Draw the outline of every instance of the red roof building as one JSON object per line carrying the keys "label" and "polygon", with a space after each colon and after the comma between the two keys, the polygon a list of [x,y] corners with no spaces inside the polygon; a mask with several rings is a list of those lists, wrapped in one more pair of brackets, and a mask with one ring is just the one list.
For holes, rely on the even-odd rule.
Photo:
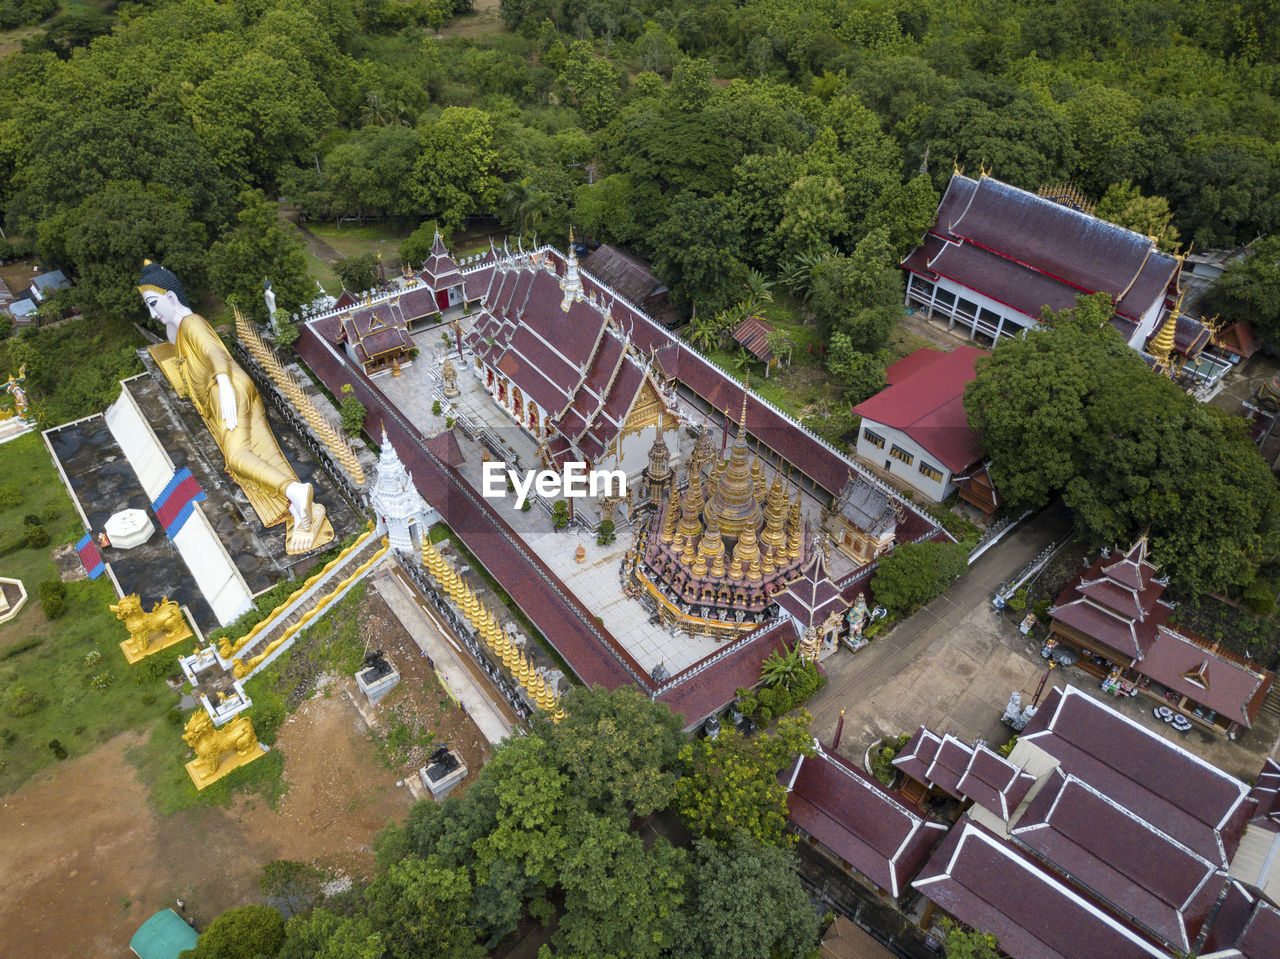
{"label": "red roof building", "polygon": [[923,348],[887,368],[888,387],[852,409],[862,420],[856,448],[857,458],[876,471],[906,484],[938,503],[955,489],[954,479],[981,461],[982,449],[978,434],[969,427],[963,405],[964,388],[974,379],[976,361],[987,353],[972,347],[962,347],[949,353]]}
{"label": "red roof building", "polygon": [[798,757],[793,767],[782,775],[787,785],[788,816],[794,826],[818,842],[843,863],[895,898],[904,892],[911,877],[920,869],[933,846],[942,839],[947,827],[905,806],[879,783],[838,754],[819,748],[814,758]]}
{"label": "red roof building", "polygon": [[1228,884],[1228,889],[1201,950],[1196,954],[1203,959],[1274,959],[1280,955],[1280,909],[1265,898],[1251,892],[1243,885],[1234,881]]}

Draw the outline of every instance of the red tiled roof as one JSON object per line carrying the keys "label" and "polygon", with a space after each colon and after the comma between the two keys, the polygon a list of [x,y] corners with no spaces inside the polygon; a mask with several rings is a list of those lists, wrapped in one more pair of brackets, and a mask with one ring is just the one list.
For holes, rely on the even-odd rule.
{"label": "red tiled roof", "polygon": [[958,789],[965,796],[1007,822],[1035,782],[1034,778],[982,744],[976,744],[969,764],[958,783]]}
{"label": "red tiled roof", "polygon": [[1239,883],[1231,881],[1201,950],[1198,954],[1204,956],[1222,956],[1226,959],[1276,959],[1280,954],[1280,910],[1264,898],[1256,896]]}
{"label": "red tiled roof", "polygon": [[849,608],[849,603],[841,597],[840,592],[833,583],[827,571],[823,551],[818,547],[812,551],[812,556],[797,578],[790,583],[785,590],[775,596],[775,600],[783,610],[791,615],[804,627],[816,627],[824,622],[834,613],[839,613]]}
{"label": "red tiled roof", "polygon": [[1031,859],[965,816],[956,824],[913,883],[913,887],[963,923],[996,936],[1001,951],[1015,959],[1145,959],[1152,956],[1167,959],[1167,953],[1130,928],[1116,916],[1040,867]]}
{"label": "red tiled roof", "polygon": [[[961,347],[952,352],[940,355],[925,365],[916,367],[896,383],[855,407],[853,412],[864,419],[885,425],[905,433],[953,472],[960,472],[981,458],[981,446],[977,433],[968,426],[962,402],[965,387],[975,376],[974,367],[978,358],[990,354],[972,347]],[[921,362],[912,355],[902,361]],[[937,352],[925,349],[927,355]]]}
{"label": "red tiled roof", "polygon": [[877,782],[837,754],[824,752],[820,747],[816,757],[799,757],[792,768],[780,777],[789,784],[787,798],[790,820],[895,898],[905,891],[908,879],[921,867],[933,846],[942,839],[947,827],[927,819],[902,804]]}
{"label": "red tiled roof", "polygon": [[[1169,627],[1161,625],[1155,639],[1137,667],[1145,675],[1246,727],[1251,727],[1275,676],[1269,671],[1237,662]],[[1188,674],[1197,674],[1195,679],[1186,678]]]}
{"label": "red tiled roof", "polygon": [[1060,768],[1055,769],[1012,831],[1013,838],[1023,844],[1120,913],[1183,952],[1189,952],[1221,891],[1226,876],[1219,868],[1168,837],[1157,825],[1138,819],[1109,798]]}
{"label": "red tiled roof", "polygon": [[893,761],[893,765],[915,781],[928,785],[928,770],[934,759],[941,744],[941,738],[922,724]]}
{"label": "red tiled roof", "polygon": [[931,763],[926,772],[926,782],[930,785],[943,790],[957,799],[964,797],[958,784],[968,767],[973,755],[973,748],[950,734],[945,734]]}
{"label": "red tiled roof", "polygon": [[1054,687],[1020,737],[1020,742],[1031,742],[1059,760],[1062,769],[1085,782],[1208,861],[1224,867],[1234,853],[1250,813],[1247,785],[1073,687]]}
{"label": "red tiled roof", "polygon": [[1180,265],[1177,258],[1153,249],[1129,290],[1118,299],[1116,307],[1119,312],[1137,320],[1177,281]]}
{"label": "red tiled roof", "polygon": [[656,689],[655,698],[667,704],[674,713],[683,715],[686,728],[690,728],[720,709],[734,698],[737,688],[752,688],[760,682],[762,663],[775,651],[782,652],[798,638],[791,620],[784,619],[771,625],[767,624],[745,637],[731,642],[706,658],[684,669]]}
{"label": "red tiled roof", "polygon": [[928,264],[930,271],[976,291],[1038,321],[1043,306],[1059,311],[1072,308],[1081,291],[1034,270],[1029,270],[1013,261],[969,243],[946,243]]}
{"label": "red tiled roof", "polygon": [[1212,342],[1222,350],[1244,358],[1250,357],[1258,350],[1258,344],[1250,326],[1245,320],[1228,325],[1212,337]]}
{"label": "red tiled roof", "polygon": [[647,269],[645,265],[622,250],[602,243],[582,261],[581,268],[588,271],[632,303],[643,305],[649,298],[666,291],[664,284]]}
{"label": "red tiled roof", "polygon": [[1268,757],[1265,761],[1252,790],[1250,796],[1256,805],[1249,824],[1259,826],[1273,832],[1280,832],[1280,764]]}

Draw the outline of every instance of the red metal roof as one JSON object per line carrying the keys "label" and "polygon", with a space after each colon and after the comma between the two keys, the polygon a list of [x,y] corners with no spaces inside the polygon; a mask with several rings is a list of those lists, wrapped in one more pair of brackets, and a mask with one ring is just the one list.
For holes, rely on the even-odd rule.
{"label": "red metal roof", "polygon": [[960,347],[953,352],[940,354],[930,349],[921,350],[931,362],[924,363],[913,354],[899,363],[912,362],[907,375],[898,377],[897,382],[854,408],[853,412],[864,419],[896,429],[906,434],[954,473],[963,471],[982,457],[981,445],[977,432],[969,428],[962,401],[965,386],[975,377],[975,365],[978,358],[990,354],[974,347]]}
{"label": "red metal roof", "polygon": [[733,331],[732,336],[735,342],[746,349],[754,356],[763,362],[769,362],[773,357],[773,353],[769,343],[769,336],[773,331],[773,327],[759,317],[749,316],[740,323]]}
{"label": "red metal roof", "polygon": [[[1216,915],[1199,956],[1221,955],[1230,959],[1274,959],[1280,955],[1280,909],[1265,899],[1250,892],[1238,882],[1233,881],[1228,884],[1227,893]],[[1227,951],[1234,949],[1239,953]]]}

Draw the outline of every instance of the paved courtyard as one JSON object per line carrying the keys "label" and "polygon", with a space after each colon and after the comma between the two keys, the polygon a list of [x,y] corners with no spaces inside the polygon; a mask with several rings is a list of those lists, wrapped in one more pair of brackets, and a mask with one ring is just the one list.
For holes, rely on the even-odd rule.
{"label": "paved courtyard", "polygon": [[[637,529],[622,522],[622,510],[617,513],[619,525],[615,542],[606,546],[597,545],[594,535],[574,528],[556,531],[546,510],[538,505],[525,512],[515,509],[514,498],[495,502],[506,521],[648,672],[661,665],[671,675],[716,651],[720,644],[710,639],[662,629],[639,602],[623,596],[620,573],[623,557],[634,545]],[[445,355],[437,348],[438,334],[426,332],[415,335],[422,352],[416,362],[404,367],[401,377],[380,376],[378,387],[428,436],[445,428],[444,416],[431,413],[432,401],[438,397],[438,369]],[[537,465],[536,443],[491,399],[469,362],[460,362],[455,351],[449,354],[457,371],[461,396],[454,400],[454,406],[474,427],[488,430],[524,469]],[[478,492],[483,490],[483,450],[459,431],[455,435],[465,459],[458,471]],[[855,569],[851,561],[835,550],[828,567],[837,578]],[[812,528],[816,528],[821,504],[805,492],[802,509]],[[679,431],[680,460],[692,450],[695,438],[687,429]],[[711,425],[699,412],[687,408],[682,412],[699,425]],[[586,551],[585,562],[576,563],[575,552],[580,543]],[[773,470],[765,468],[766,481],[772,481]]]}
{"label": "paved courtyard", "polygon": [[[1013,733],[999,721],[1010,694],[1016,688],[1028,703],[1047,667],[1036,646],[990,605],[996,587],[1016,574],[1048,544],[1062,539],[1070,525],[1060,507],[1030,519],[982,557],[950,590],[857,654],[842,650],[822,663],[829,676],[828,684],[809,704],[817,737],[830,743],[841,708],[847,708],[839,752],[861,765],[866,748],[879,736],[913,732],[922,723],[939,733],[949,732],[968,742],[980,736],[993,745],[1004,744]],[[1197,728],[1181,735],[1151,715],[1155,702],[1144,696],[1117,699],[1101,692],[1099,681],[1075,669],[1054,669],[1046,686],[1072,684],[1238,777],[1252,781],[1280,734],[1280,718],[1263,710],[1256,726],[1235,743]]]}

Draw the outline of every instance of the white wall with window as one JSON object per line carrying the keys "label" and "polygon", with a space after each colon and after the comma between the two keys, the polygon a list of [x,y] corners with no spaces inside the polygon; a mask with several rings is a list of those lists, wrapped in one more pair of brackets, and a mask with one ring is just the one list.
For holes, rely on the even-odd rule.
{"label": "white wall with window", "polygon": [[855,455],[877,469],[904,482],[935,502],[940,502],[954,490],[951,472],[926,449],[899,430],[865,419],[861,422]]}

